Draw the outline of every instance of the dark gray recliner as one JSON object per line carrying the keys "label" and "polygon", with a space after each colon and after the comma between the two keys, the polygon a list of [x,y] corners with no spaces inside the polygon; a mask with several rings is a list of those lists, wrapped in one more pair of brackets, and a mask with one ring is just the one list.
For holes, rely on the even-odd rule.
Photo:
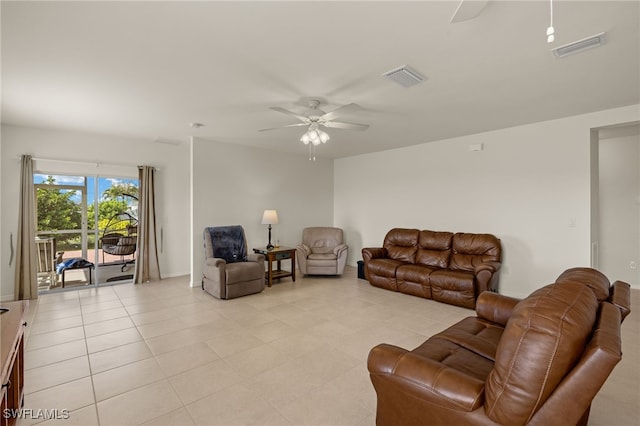
{"label": "dark gray recliner", "polygon": [[261,292],[265,286],[265,279],[264,254],[247,253],[247,247],[245,234],[241,225],[231,226],[207,227],[203,232],[205,253],[205,261],[203,267],[202,287],[204,291],[220,299],[229,299]]}

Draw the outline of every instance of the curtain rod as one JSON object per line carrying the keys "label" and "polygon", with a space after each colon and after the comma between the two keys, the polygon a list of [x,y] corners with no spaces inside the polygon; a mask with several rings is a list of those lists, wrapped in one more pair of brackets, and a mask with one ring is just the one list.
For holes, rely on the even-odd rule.
{"label": "curtain rod", "polygon": [[[103,166],[110,167],[133,168],[137,168],[140,166],[134,165],[129,165],[110,163],[97,162],[83,161],[79,161],[59,159],[48,158],[36,157],[32,157],[32,160],[37,161],[43,161],[52,162],[65,163],[79,165],[86,165],[93,166],[97,168]],[[17,159],[21,159],[23,157],[18,154]],[[153,167],[158,171],[161,169]]]}

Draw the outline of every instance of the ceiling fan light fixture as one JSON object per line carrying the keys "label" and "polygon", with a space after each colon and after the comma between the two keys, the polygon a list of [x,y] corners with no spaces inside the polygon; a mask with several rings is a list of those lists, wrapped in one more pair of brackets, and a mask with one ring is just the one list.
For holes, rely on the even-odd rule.
{"label": "ceiling fan light fixture", "polygon": [[331,139],[328,133],[320,129],[319,123],[312,123],[308,128],[306,132],[301,136],[300,141],[304,144],[309,146],[309,160],[315,161],[315,147],[321,144],[324,144]]}
{"label": "ceiling fan light fixture", "polygon": [[[363,131],[368,129],[369,125],[338,121],[334,121],[342,113],[359,108],[354,102],[337,108],[327,113],[318,108],[321,102],[317,99],[311,99],[308,101],[309,109],[304,113],[297,113],[278,107],[270,107],[272,110],[298,118],[302,122],[295,124],[280,127],[296,127],[303,126],[308,129],[301,136],[299,140],[305,145],[307,145],[309,150],[309,160],[315,161],[315,147],[322,144],[326,144],[330,139],[330,135],[321,128],[335,128],[349,130],[358,130]],[[259,131],[273,130],[275,129],[264,129]]]}

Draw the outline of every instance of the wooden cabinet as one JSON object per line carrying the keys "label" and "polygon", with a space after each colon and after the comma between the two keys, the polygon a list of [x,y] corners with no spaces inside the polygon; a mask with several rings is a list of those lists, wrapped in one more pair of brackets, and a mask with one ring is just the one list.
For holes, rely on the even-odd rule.
{"label": "wooden cabinet", "polygon": [[14,425],[17,421],[19,411],[22,407],[23,401],[24,377],[24,328],[26,324],[24,318],[28,305],[28,301],[1,303],[0,326],[1,337],[0,342],[0,359],[2,363],[1,378],[1,385],[0,426],[7,426]]}

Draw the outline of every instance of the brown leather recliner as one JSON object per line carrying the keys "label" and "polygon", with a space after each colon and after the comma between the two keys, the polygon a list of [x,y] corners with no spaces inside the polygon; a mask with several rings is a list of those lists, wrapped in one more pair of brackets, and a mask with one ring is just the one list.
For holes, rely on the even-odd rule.
{"label": "brown leather recliner", "polygon": [[522,301],[490,292],[481,293],[476,306],[476,317],[469,317],[430,338],[411,352],[385,343],[374,347],[369,354],[368,364],[371,380],[378,395],[376,425],[531,425],[587,425],[591,402],[621,357],[621,323],[630,311],[630,285],[618,281],[611,285],[605,276],[591,268],[576,268],[565,271],[554,283],[539,289]]}

